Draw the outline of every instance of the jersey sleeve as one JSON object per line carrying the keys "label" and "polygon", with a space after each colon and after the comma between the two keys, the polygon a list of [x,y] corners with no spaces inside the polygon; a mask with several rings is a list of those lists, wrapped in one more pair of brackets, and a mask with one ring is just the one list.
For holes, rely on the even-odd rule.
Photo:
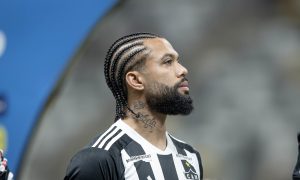
{"label": "jersey sleeve", "polygon": [[298,133],[298,157],[296,165],[293,172],[293,180],[300,180],[300,133]]}
{"label": "jersey sleeve", "polygon": [[197,150],[196,153],[199,165],[200,173],[200,180],[204,179],[203,178],[203,169],[201,157],[199,152]]}
{"label": "jersey sleeve", "polygon": [[72,158],[70,163],[67,169],[67,172],[65,177],[64,180],[109,180],[117,180],[118,178],[118,174],[116,165],[115,161],[112,157],[109,152],[102,149],[90,147],[84,149],[80,151]]}

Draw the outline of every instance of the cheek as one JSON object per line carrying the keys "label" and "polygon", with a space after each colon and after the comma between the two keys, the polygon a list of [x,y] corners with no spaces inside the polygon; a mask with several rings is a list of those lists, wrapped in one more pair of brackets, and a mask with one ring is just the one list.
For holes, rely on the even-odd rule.
{"label": "cheek", "polygon": [[152,78],[148,80],[146,84],[148,85],[146,86],[153,88],[151,89],[157,88],[155,84],[161,84],[171,87],[173,87],[177,82],[174,81],[174,77],[173,79],[165,75],[160,75],[162,76],[150,77]]}
{"label": "cheek", "polygon": [[157,81],[170,87],[172,87],[176,84],[178,80],[171,72],[166,72],[168,73],[162,74],[158,79],[157,77]]}
{"label": "cheek", "polygon": [[176,78],[175,67],[173,66],[166,67],[162,67],[158,65],[155,65],[148,69],[145,75],[146,84],[151,84],[156,82],[157,83],[164,84],[172,87],[173,86],[178,82],[178,79]]}

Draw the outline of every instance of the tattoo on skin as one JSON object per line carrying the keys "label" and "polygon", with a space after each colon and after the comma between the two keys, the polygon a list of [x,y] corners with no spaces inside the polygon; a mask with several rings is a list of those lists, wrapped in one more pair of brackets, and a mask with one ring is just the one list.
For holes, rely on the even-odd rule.
{"label": "tattoo on skin", "polygon": [[[151,128],[151,129],[156,127],[156,122],[155,118],[150,116],[151,115],[140,113],[142,112],[137,112],[137,114],[135,115],[133,115],[133,117],[135,120],[139,120],[143,122],[144,124],[144,128],[149,128],[147,127]],[[137,101],[134,105],[134,109],[137,110],[141,110],[145,108],[145,103],[141,101]]]}
{"label": "tattoo on skin", "polygon": [[136,101],[134,104],[134,109],[139,110],[145,108],[145,103],[141,101]]}

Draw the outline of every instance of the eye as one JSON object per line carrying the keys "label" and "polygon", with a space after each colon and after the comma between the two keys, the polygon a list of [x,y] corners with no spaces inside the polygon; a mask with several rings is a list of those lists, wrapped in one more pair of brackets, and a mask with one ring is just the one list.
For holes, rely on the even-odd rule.
{"label": "eye", "polygon": [[166,59],[164,62],[164,64],[172,64],[173,60],[171,59]]}

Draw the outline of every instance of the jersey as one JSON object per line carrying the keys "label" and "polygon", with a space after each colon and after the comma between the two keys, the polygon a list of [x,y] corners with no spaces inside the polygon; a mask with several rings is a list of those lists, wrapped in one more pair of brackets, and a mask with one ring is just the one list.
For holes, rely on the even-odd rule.
{"label": "jersey", "polygon": [[167,146],[165,150],[160,150],[145,139],[129,126],[121,120],[118,120],[104,133],[98,137],[88,146],[79,151],[71,160],[64,180],[147,180],[202,180],[203,176],[203,171],[202,164],[199,152],[186,143],[175,138],[166,131],[167,142]]}
{"label": "jersey", "polygon": [[293,172],[293,180],[300,180],[300,131],[298,134],[298,157],[296,165]]}

